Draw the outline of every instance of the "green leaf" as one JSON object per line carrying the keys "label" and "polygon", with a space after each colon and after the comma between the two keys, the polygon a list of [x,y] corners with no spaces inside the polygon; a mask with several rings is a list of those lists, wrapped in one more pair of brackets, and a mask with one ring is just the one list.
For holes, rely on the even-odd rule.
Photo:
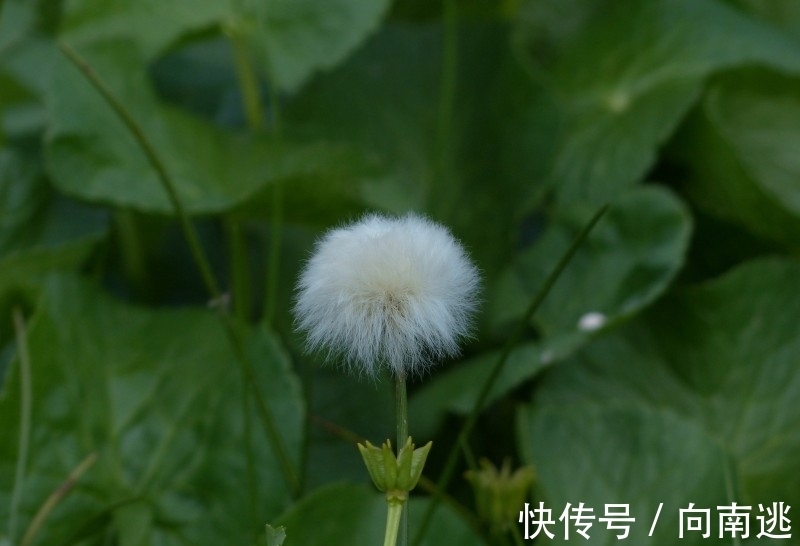
{"label": "green leaf", "polygon": [[542,104],[552,105],[553,98],[532,83],[509,44],[508,28],[495,24],[470,24],[459,28],[457,39],[459,48],[455,90],[452,100],[452,116],[440,118],[440,89],[444,62],[442,52],[444,38],[440,24],[389,24],[336,71],[318,77],[285,105],[284,125],[295,133],[355,144],[385,167],[387,176],[369,179],[362,187],[363,202],[369,207],[394,213],[423,212],[448,225],[463,242],[488,278],[496,274],[498,268],[512,253],[523,206],[531,194],[541,194],[541,179],[550,160],[553,137],[549,132],[558,120]]}
{"label": "green leaf", "polygon": [[[141,127],[163,162],[187,211],[194,214],[226,211],[255,196],[269,184],[326,175],[337,177],[336,164],[340,167],[353,159],[353,153],[331,144],[307,142],[300,144],[280,143],[263,136],[232,134],[187,114],[159,103],[145,77],[143,62],[130,43],[112,42],[82,52],[98,75],[109,84],[115,94]],[[57,187],[66,193],[86,200],[133,208],[146,212],[168,214],[173,211],[168,197],[151,164],[130,132],[77,68],[62,57],[55,68],[48,96],[50,115],[46,150],[49,170]]]}
{"label": "green leaf", "polygon": [[[120,544],[194,544],[247,543],[263,531],[263,521],[274,517],[289,504],[289,489],[252,404],[243,405],[242,378],[232,348],[217,317],[207,310],[151,311],[122,304],[88,285],[70,278],[54,278],[47,284],[44,299],[30,324],[29,339],[33,381],[32,440],[22,501],[21,528],[26,526],[36,509],[86,455],[96,452],[99,459],[55,510],[40,534],[41,543],[53,544],[80,536],[116,533]],[[298,384],[276,339],[263,329],[250,333],[248,347],[255,357],[264,393],[293,464],[299,465],[304,412]],[[6,520],[17,448],[19,412],[19,389],[12,366],[0,404],[0,426],[11,440],[0,445],[0,520]],[[247,472],[248,449],[254,462],[254,476]],[[249,441],[245,432],[248,427],[254,432]],[[245,424],[245,407],[250,415]]]}
{"label": "green leaf", "polygon": [[792,0],[774,0],[770,2],[765,2],[758,0],[738,0],[738,4],[749,10],[755,15],[769,22],[779,28],[784,29],[789,32],[796,38],[800,38],[800,5]]}
{"label": "green leaf", "polygon": [[[800,296],[796,289],[800,263],[776,260],[749,263],[712,282],[679,291],[615,335],[603,336],[545,376],[533,402],[520,411],[519,439],[526,461],[536,464],[544,500],[560,511],[566,502],[584,502],[601,512],[605,503],[629,503],[637,522],[630,535],[639,544],[674,544],[679,507],[685,509],[690,501],[712,510],[735,501],[758,512],[758,503],[784,502],[793,506],[800,502],[800,461],[796,456],[800,443],[800,409],[794,402],[800,394],[800,377],[796,372],[796,356],[800,346],[800,329],[795,318],[800,311]],[[648,540],[646,535],[660,501],[665,504],[656,535]],[[611,544],[616,538],[599,528],[596,544]],[[710,544],[731,544],[727,539]],[[708,543],[695,538],[688,543]]]}
{"label": "green leaf", "polygon": [[[755,234],[797,248],[800,234],[800,162],[794,152],[800,143],[800,95],[797,91],[798,80],[769,73],[746,71],[723,78],[710,88],[699,112],[681,142],[683,161],[690,165],[693,175],[692,180],[686,184],[686,191],[702,208],[717,216],[740,223]],[[691,153],[689,149],[704,149],[703,155]]]}
{"label": "green leaf", "polygon": [[[366,439],[378,446],[387,439],[394,436],[394,383],[386,380],[372,385],[329,366],[315,371],[312,380],[314,426],[310,432],[307,484],[310,490],[341,480],[358,481],[364,478],[366,469],[355,445],[359,440]],[[356,437],[345,437],[351,433]]]}
{"label": "green leaf", "polygon": [[332,0],[325,2],[310,0],[274,0],[268,3],[252,0],[243,3],[241,18],[243,22],[257,21],[251,37],[258,52],[264,60],[269,77],[282,89],[291,92],[295,91],[317,70],[332,68],[344,59],[370,35],[380,24],[390,4],[389,0]]}
{"label": "green leaf", "polygon": [[[418,438],[432,438],[447,413],[466,415],[471,412],[488,377],[501,354],[501,350],[491,350],[456,363],[450,368],[428,380],[412,393],[409,402],[409,420],[411,432]],[[505,365],[488,396],[487,405],[497,400],[525,381],[535,376],[552,363],[552,359],[542,358],[542,348],[536,343],[521,343],[513,349]]]}
{"label": "green leaf", "polygon": [[[673,0],[638,0],[627,3],[583,1],[570,3],[571,10],[559,9],[550,2],[531,2],[521,18],[520,32],[525,35],[532,51],[546,51],[546,78],[559,100],[563,120],[554,163],[547,180],[561,201],[588,200],[601,202],[641,180],[656,159],[658,148],[675,129],[681,119],[700,94],[703,80],[713,72],[736,66],[761,64],[796,73],[800,70],[800,45],[780,32],[717,1]],[[554,19],[559,19],[556,30],[545,28]],[[558,15],[548,18],[537,17],[549,11]]]}
{"label": "green leaf", "polygon": [[[339,546],[359,544],[383,544],[387,507],[385,496],[364,487],[351,484],[335,484],[315,491],[294,506],[276,521],[286,528],[292,544],[307,546],[323,545],[328,546]],[[438,511],[422,544],[427,545],[454,544],[468,546],[484,544],[473,531],[449,509],[443,506]],[[422,517],[429,501],[411,498],[408,507],[410,532],[413,536],[416,521]]]}
{"label": "green leaf", "polygon": [[[617,324],[640,312],[665,292],[684,262],[692,226],[691,217],[681,202],[669,192],[657,186],[648,186],[628,192],[619,198],[589,236],[543,302],[533,322],[543,339],[515,346],[487,401],[495,400],[581,347],[601,329]],[[506,336],[526,312],[528,306],[559,258],[564,254],[593,211],[591,207],[576,205],[558,211],[540,238],[528,249],[522,252],[503,273],[489,299],[487,313],[494,329]],[[411,422],[429,435],[446,410],[463,414],[471,410],[501,351],[492,350],[461,363],[422,386],[411,399]]]}
{"label": "green leaf", "polygon": [[[45,180],[39,166],[27,155],[16,149],[0,149],[0,272],[0,344],[4,344],[13,336],[10,322],[11,308],[22,304],[22,300],[33,301],[44,277],[54,271],[76,269],[84,264],[92,251],[107,233],[107,218],[104,212],[84,206],[55,194]],[[4,363],[0,361],[0,377],[5,369]]]}
{"label": "green leaf", "polygon": [[[573,338],[578,342],[600,327],[633,315],[651,303],[664,292],[682,265],[688,245],[692,225],[690,216],[684,205],[668,191],[658,186],[650,186],[627,192],[615,201],[608,212],[578,251],[543,303],[534,320],[534,324],[545,339],[557,346],[563,345],[557,338]],[[491,318],[498,327],[506,328],[520,318],[556,261],[566,250],[591,213],[591,207],[576,204],[572,207],[556,211],[550,225],[536,242],[516,259],[502,277],[492,299]],[[599,313],[597,324],[591,324],[589,314]]]}
{"label": "green leaf", "polygon": [[155,0],[80,0],[67,3],[62,24],[62,38],[81,48],[113,39],[126,39],[134,41],[147,59],[153,59],[188,33],[200,31],[219,24],[230,12],[229,3],[206,0],[173,0],[166,2]]}

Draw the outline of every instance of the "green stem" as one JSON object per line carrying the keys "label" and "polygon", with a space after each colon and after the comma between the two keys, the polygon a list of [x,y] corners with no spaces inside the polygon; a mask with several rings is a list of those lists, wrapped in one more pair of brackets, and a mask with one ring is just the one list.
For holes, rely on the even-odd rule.
{"label": "green stem", "polygon": [[156,172],[161,183],[178,218],[193,257],[206,287],[214,299],[220,299],[221,293],[209,263],[203,251],[193,225],[179,197],[177,190],[160,157],[140,126],[103,80],[96,73],[90,65],[70,46],[63,41],[59,41],[58,45],[62,52],[81,70],[88,80],[102,96],[123,122],[134,137]]}
{"label": "green stem", "polygon": [[246,324],[250,318],[249,295],[249,265],[247,259],[246,246],[240,222],[229,215],[225,221],[225,229],[228,242],[232,297],[232,308],[235,316],[242,324]]}
{"label": "green stem", "polygon": [[[534,314],[574,255],[597,223],[608,210],[609,205],[603,205],[593,216],[577,236],[567,251],[561,258],[531,302],[525,314],[505,344],[502,352],[489,374],[469,415],[460,429],[456,444],[465,445],[490,392],[508,360],[511,353],[528,326]],[[441,494],[448,486],[453,475],[460,451],[459,449],[452,449],[449,454],[442,474],[437,484],[436,492],[426,511],[419,529],[413,542],[413,546],[418,546],[424,536],[441,499]]]}
{"label": "green stem", "polygon": [[20,374],[20,386],[21,390],[20,405],[20,428],[19,445],[14,484],[11,501],[9,517],[9,539],[13,541],[15,537],[18,513],[24,482],[28,456],[31,426],[32,394],[31,365],[29,355],[27,334],[23,315],[19,308],[13,308],[13,320],[16,337],[18,358]]}
{"label": "green stem", "polygon": [[238,32],[231,32],[229,36],[233,48],[234,62],[236,72],[244,106],[246,120],[249,128],[254,131],[258,131],[263,127],[264,116],[259,83],[246,42]]}
{"label": "green stem", "polygon": [[93,465],[97,458],[97,453],[91,453],[71,472],[67,478],[56,490],[51,493],[36,513],[25,533],[20,543],[20,546],[30,546],[35,538],[42,525],[53,510],[59,503],[72,489],[83,474]]}
{"label": "green stem", "polygon": [[[440,90],[438,110],[434,176],[433,183],[438,184],[440,188],[448,186],[442,183],[442,179],[446,173],[451,147],[452,126],[456,88],[458,56],[457,23],[457,9],[456,0],[442,0],[444,23],[442,72],[441,70]],[[452,200],[446,195],[444,199],[438,198],[439,203],[449,204]]]}
{"label": "green stem", "polygon": [[397,374],[395,378],[396,417],[397,450],[401,449],[405,444],[409,435],[408,432],[407,395],[406,378],[404,374]]}
{"label": "green stem", "polygon": [[[200,271],[209,293],[213,300],[218,302],[222,300],[216,279],[199,243],[193,226],[176,191],[173,183],[163,163],[141,128],[124,106],[106,84],[77,52],[64,42],[59,41],[59,46],[63,53],[76,65],[122,120],[144,152],[157,174],[169,197],[191,250],[196,265]],[[222,305],[218,314],[221,319],[239,362],[242,366],[254,395],[259,415],[272,445],[284,470],[284,476],[294,496],[299,492],[299,482],[269,408],[259,390],[255,378],[254,366],[246,351],[243,337],[239,329]]]}
{"label": "green stem", "polygon": [[254,531],[254,537],[258,535],[255,530],[260,527],[257,504],[258,494],[258,483],[256,475],[253,450],[252,431],[252,419],[250,409],[250,391],[247,387],[247,378],[246,374],[242,374],[242,408],[244,424],[244,433],[246,456],[246,465],[248,484],[248,493],[250,504],[250,517]]}
{"label": "green stem", "polygon": [[397,538],[401,519],[401,515],[405,512],[403,509],[405,503],[395,500],[387,500],[387,504],[388,508],[384,546],[395,546],[397,542]]}
{"label": "green stem", "polygon": [[[397,453],[405,445],[408,437],[407,387],[405,374],[398,374],[395,376],[396,406],[396,413]],[[401,546],[406,546],[408,541],[408,511],[404,510],[402,516],[402,523],[400,533],[400,542]]]}
{"label": "green stem", "polygon": [[[279,279],[282,229],[283,219],[283,187],[280,181],[274,181],[272,187],[272,203],[266,284],[264,314],[266,326],[272,326],[275,319]],[[282,142],[282,133],[279,98],[274,78],[271,78],[269,89],[269,101],[272,118],[272,130],[275,137],[275,144],[278,148],[280,158]]]}
{"label": "green stem", "polygon": [[149,301],[150,297],[147,279],[146,261],[142,246],[141,238],[139,234],[133,212],[126,210],[114,210],[113,219],[120,240],[121,256],[125,272],[139,294],[145,296]]}

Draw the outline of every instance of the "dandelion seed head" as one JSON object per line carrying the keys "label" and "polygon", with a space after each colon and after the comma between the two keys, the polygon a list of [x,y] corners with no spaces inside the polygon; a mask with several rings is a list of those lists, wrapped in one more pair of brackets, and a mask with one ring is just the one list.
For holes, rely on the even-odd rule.
{"label": "dandelion seed head", "polygon": [[464,250],[447,229],[421,216],[411,214],[398,218],[370,215],[353,224],[331,230],[319,242],[299,278],[295,308],[297,327],[306,334],[310,350],[326,350],[331,355],[341,354],[354,370],[374,377],[383,365],[398,375],[418,375],[435,362],[458,353],[460,340],[468,335],[476,303],[479,276]]}

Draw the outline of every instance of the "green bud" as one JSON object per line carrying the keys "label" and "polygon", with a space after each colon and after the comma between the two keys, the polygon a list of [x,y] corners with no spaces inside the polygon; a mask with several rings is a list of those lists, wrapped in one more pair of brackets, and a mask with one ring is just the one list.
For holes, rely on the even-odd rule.
{"label": "green bud", "polygon": [[501,532],[517,520],[520,509],[535,478],[533,467],[525,466],[517,470],[512,475],[509,461],[505,460],[500,471],[487,459],[480,460],[481,469],[474,471],[468,471],[465,476],[473,486],[478,514],[489,524],[493,532]]}
{"label": "green bud", "polygon": [[387,494],[387,499],[402,502],[406,500],[409,492],[415,488],[421,476],[428,453],[433,443],[429,442],[424,446],[416,449],[410,437],[396,457],[392,449],[391,443],[389,439],[379,448],[366,441],[365,445],[357,444],[371,478],[377,489]]}

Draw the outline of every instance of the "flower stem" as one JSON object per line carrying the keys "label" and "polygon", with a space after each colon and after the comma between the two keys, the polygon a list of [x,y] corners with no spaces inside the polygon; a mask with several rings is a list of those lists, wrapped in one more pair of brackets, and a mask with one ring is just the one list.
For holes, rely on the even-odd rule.
{"label": "flower stem", "polygon": [[254,131],[259,131],[263,124],[264,116],[258,78],[253,66],[248,46],[240,32],[230,32],[229,37],[233,49],[234,63],[245,112],[248,127]]}
{"label": "flower stem", "polygon": [[[439,192],[447,190],[448,185],[443,183],[448,173],[450,157],[453,150],[452,133],[454,107],[455,103],[458,66],[457,5],[455,0],[442,0],[443,20],[443,42],[441,74],[437,118],[437,129],[435,143],[435,154],[432,184],[438,184]],[[451,195],[444,195],[439,194],[433,197],[437,206],[446,207],[452,204],[453,200]],[[445,210],[445,215],[451,211]]]}
{"label": "flower stem", "polygon": [[33,542],[39,530],[50,514],[64,497],[69,493],[76,484],[82,475],[93,465],[97,458],[97,454],[93,452],[88,456],[70,473],[65,481],[55,490],[51,493],[35,514],[20,542],[20,546],[30,546]]}
{"label": "flower stem", "polygon": [[398,374],[395,378],[396,412],[397,450],[401,449],[406,443],[408,436],[407,392],[406,383],[406,378],[404,374]]}
{"label": "flower stem", "polygon": [[[264,321],[267,326],[272,326],[275,319],[280,269],[281,247],[283,216],[283,187],[280,181],[275,181],[272,187],[272,206],[269,239],[267,273],[265,292]],[[274,78],[270,77],[268,98],[272,121],[272,132],[280,154],[282,154],[281,148],[283,143],[280,116],[280,104],[277,87]]]}
{"label": "flower stem", "polygon": [[[398,374],[395,376],[396,406],[396,414],[397,450],[398,452],[406,443],[408,436],[407,386],[405,374]],[[402,518],[402,524],[400,530],[400,542],[401,546],[406,546],[408,541],[408,511],[402,511],[402,506],[401,504]],[[389,529],[387,521],[387,534]],[[390,512],[391,510],[391,501],[390,503]]]}
{"label": "flower stem", "polygon": [[27,462],[31,424],[32,393],[31,370],[27,337],[24,318],[18,307],[13,309],[13,320],[17,343],[18,358],[20,374],[20,386],[21,390],[20,405],[21,416],[20,421],[20,432],[18,454],[16,465],[16,470],[9,515],[9,539],[14,540],[16,532],[16,524],[24,481]]}
{"label": "flower stem", "polygon": [[[610,205],[603,205],[593,216],[577,236],[567,251],[561,258],[533,299],[526,312],[514,331],[505,344],[502,352],[486,380],[471,412],[460,429],[456,444],[465,445],[491,390],[509,358],[510,354],[530,322],[534,314],[550,291],[554,284],[591,231],[608,209]],[[414,538],[413,545],[418,546],[421,542],[441,499],[441,495],[450,483],[461,449],[452,449],[449,454],[437,485],[435,494],[426,511],[419,529]]]}
{"label": "flower stem", "polygon": [[387,504],[388,508],[384,546],[395,546],[397,542],[397,538],[402,514],[407,513],[402,509],[405,503],[397,500],[387,500]]}

